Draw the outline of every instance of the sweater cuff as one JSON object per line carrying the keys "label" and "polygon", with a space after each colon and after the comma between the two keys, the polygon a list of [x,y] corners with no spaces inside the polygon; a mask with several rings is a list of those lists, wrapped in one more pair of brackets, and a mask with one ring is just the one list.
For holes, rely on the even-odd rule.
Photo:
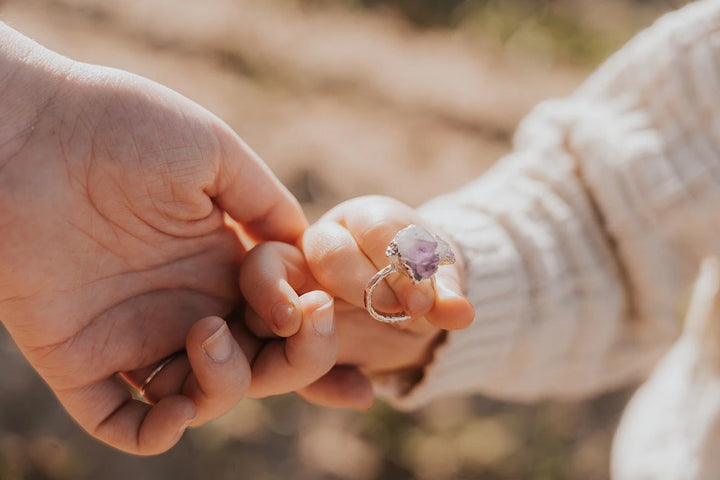
{"label": "sweater cuff", "polygon": [[[425,369],[423,378],[412,386],[410,379],[397,375],[375,380],[378,394],[400,408],[415,408],[443,395],[479,393],[511,401],[532,401],[553,396],[571,398],[590,394],[636,377],[639,365],[637,360],[618,370],[610,369],[608,363],[618,340],[626,335],[622,321],[625,316],[626,300],[616,261],[570,156],[561,150],[536,149],[510,155],[482,177],[458,192],[439,198],[420,208],[428,222],[453,240],[464,259],[465,294],[475,308],[475,321],[468,329],[448,333],[445,343],[437,347],[433,360]],[[553,168],[547,169],[540,157],[551,157]]]}
{"label": "sweater cuff", "polygon": [[376,394],[400,409],[412,409],[423,405],[438,397],[456,394],[477,393],[478,384],[491,384],[499,367],[508,356],[514,344],[505,340],[516,337],[521,326],[521,307],[517,297],[517,291],[528,286],[518,284],[518,266],[506,232],[488,215],[455,207],[451,211],[454,218],[464,218],[462,233],[456,234],[458,225],[449,218],[447,210],[430,206],[423,209],[423,216],[442,233],[453,241],[460,251],[456,251],[463,259],[468,279],[466,284],[471,286],[472,292],[469,296],[476,310],[476,318],[472,326],[462,331],[448,333],[444,342],[435,349],[433,358],[427,366],[419,383],[416,375],[392,374],[374,379]]}

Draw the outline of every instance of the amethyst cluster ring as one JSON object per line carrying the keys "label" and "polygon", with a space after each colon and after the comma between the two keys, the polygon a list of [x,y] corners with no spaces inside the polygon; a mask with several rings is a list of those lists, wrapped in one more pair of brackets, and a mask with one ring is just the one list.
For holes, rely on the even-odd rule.
{"label": "amethyst cluster ring", "polygon": [[429,278],[434,286],[435,280],[434,276],[440,265],[455,264],[455,256],[448,243],[436,235],[433,235],[423,228],[413,224],[399,231],[387,247],[386,255],[390,263],[372,277],[365,288],[364,303],[366,309],[375,320],[387,323],[397,323],[405,321],[411,318],[406,312],[389,313],[377,311],[372,305],[372,297],[374,289],[384,279],[395,272],[405,275],[416,285]]}

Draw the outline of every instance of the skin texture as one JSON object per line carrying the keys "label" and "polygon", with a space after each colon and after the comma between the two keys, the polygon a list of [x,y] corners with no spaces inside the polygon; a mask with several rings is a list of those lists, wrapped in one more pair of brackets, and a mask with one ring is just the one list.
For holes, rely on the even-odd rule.
{"label": "skin texture", "polygon": [[[332,318],[332,300],[324,293],[311,291],[296,303],[294,337],[267,343],[241,326],[238,269],[246,250],[237,233],[252,243],[262,240],[295,242],[307,225],[298,204],[256,155],[220,119],[165,87],[125,72],[77,63],[56,55],[0,23],[0,299],[0,319],[20,349],[76,421],[93,436],[117,448],[137,454],[158,454],[175,444],[186,427],[218,417],[239,401],[249,388],[252,367],[257,396],[297,389],[325,374],[334,363],[337,340]],[[126,381],[137,388],[162,358],[185,349],[148,386],[148,397],[154,405],[134,400]]]}
{"label": "skin texture", "polygon": [[432,356],[433,349],[441,342],[446,330],[467,328],[473,320],[474,310],[461,291],[461,263],[441,267],[436,274],[436,290],[427,281],[415,286],[403,275],[392,275],[377,288],[373,297],[373,306],[384,311],[406,310],[413,318],[409,321],[395,325],[377,322],[364,310],[363,293],[368,280],[388,263],[384,251],[397,232],[411,223],[423,226],[423,220],[415,210],[391,198],[373,196],[354,199],[338,205],[306,231],[301,242],[302,251],[290,245],[274,242],[262,244],[250,251],[243,263],[241,274],[241,288],[249,303],[246,315],[248,326],[258,337],[277,338],[293,331],[292,321],[281,322],[274,314],[278,305],[294,304],[298,294],[321,288],[335,296],[335,320],[339,335],[338,365],[322,378],[300,392],[306,399],[321,405],[367,409],[372,405],[374,397],[368,377],[390,373],[406,373],[408,379],[417,379]]}

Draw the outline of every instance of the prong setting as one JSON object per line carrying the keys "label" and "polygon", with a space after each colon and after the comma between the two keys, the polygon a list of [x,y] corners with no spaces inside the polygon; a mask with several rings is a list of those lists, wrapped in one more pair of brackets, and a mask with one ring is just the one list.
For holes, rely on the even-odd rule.
{"label": "prong setting", "polygon": [[373,318],[381,322],[394,324],[406,321],[411,318],[406,312],[388,313],[376,311],[372,305],[372,294],[377,285],[388,276],[394,273],[402,273],[416,285],[427,279],[431,279],[433,288],[435,288],[434,276],[440,265],[447,265],[455,263],[455,256],[449,244],[441,238],[416,225],[412,224],[398,232],[388,246],[385,253],[390,264],[382,269],[372,277],[365,288],[364,303],[366,309]]}

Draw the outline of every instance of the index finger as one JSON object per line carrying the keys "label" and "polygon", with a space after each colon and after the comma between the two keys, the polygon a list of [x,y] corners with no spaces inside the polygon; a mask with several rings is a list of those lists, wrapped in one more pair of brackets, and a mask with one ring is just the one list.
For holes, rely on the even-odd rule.
{"label": "index finger", "polygon": [[[343,299],[359,307],[363,306],[363,294],[368,281],[379,271],[388,265],[387,247],[399,231],[411,224],[423,224],[422,220],[416,210],[394,199],[377,196],[369,196],[351,200],[328,212],[322,221],[309,228],[303,238],[303,244],[312,271],[323,284],[334,292],[342,292]],[[413,317],[423,316],[431,310],[434,299],[434,293],[429,282],[415,284],[403,274],[390,274],[379,284],[373,298],[373,306],[382,311],[394,311],[403,310]],[[342,271],[334,264],[346,262],[354,258],[353,268]],[[334,231],[326,226],[322,232],[319,226],[330,225],[334,222],[337,227]],[[396,301],[388,308],[387,298],[391,298]],[[321,242],[323,238],[328,245],[323,249]]]}
{"label": "index finger", "polygon": [[308,225],[298,202],[254,151],[226,126],[218,134],[222,152],[213,185],[209,188],[208,193],[230,216],[242,226],[244,231],[255,241],[277,240],[293,244]]}

